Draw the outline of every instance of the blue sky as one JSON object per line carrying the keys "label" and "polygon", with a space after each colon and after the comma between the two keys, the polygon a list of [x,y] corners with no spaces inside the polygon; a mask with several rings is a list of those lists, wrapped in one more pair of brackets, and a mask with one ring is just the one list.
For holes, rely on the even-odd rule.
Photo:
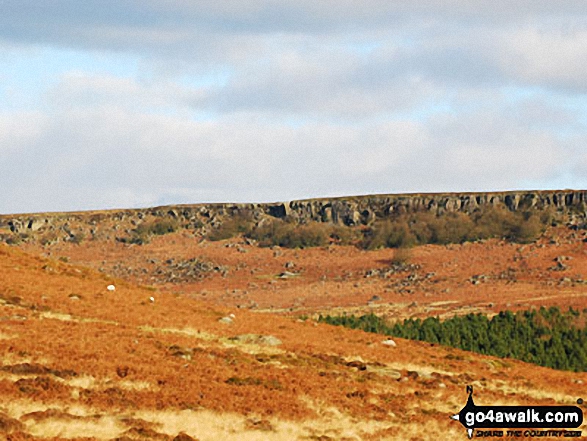
{"label": "blue sky", "polygon": [[283,0],[279,1],[113,0],[60,1],[4,0],[0,2],[0,187],[0,213],[135,207],[177,203],[263,201],[375,193],[587,188],[587,11],[582,1],[443,1],[415,0],[408,2]]}

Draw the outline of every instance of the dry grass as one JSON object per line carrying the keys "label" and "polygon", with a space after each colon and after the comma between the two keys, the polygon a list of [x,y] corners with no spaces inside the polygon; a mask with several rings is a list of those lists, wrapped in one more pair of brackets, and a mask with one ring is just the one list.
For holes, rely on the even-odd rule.
{"label": "dry grass", "polygon": [[[368,269],[389,267],[392,251],[364,252],[347,246],[299,251],[260,249],[240,243],[246,254],[223,242],[198,244],[198,254],[231,269],[226,277],[216,275],[208,280],[154,289],[138,286],[133,275],[126,281],[63,262],[33,256],[15,248],[0,246],[0,351],[2,368],[28,363],[47,368],[46,372],[23,374],[0,371],[0,411],[25,425],[23,431],[35,437],[111,439],[126,433],[137,437],[141,427],[158,437],[172,438],[182,431],[201,440],[309,440],[313,439],[362,440],[459,439],[465,435],[461,426],[448,418],[465,404],[465,385],[474,384],[478,402],[486,404],[569,404],[575,402],[587,378],[585,373],[559,372],[514,361],[505,361],[422,343],[399,340],[396,348],[384,347],[381,336],[328,326],[277,314],[263,314],[234,306],[256,302],[258,308],[287,315],[323,311],[380,312],[390,317],[444,315],[479,310],[491,313],[507,304],[514,306],[549,304],[587,306],[587,288],[583,285],[556,287],[557,278],[587,272],[586,250],[568,238],[555,248],[547,243],[522,247],[492,241],[448,247],[431,246],[414,248],[409,260],[422,268],[414,271],[418,278],[434,271],[431,281],[412,286],[413,293],[401,292],[394,287],[408,275],[401,272],[384,277],[363,277]],[[60,244],[52,248],[56,255],[69,253],[70,261],[92,266],[117,262],[151,271],[142,252],[156,258],[172,255],[185,260],[193,257],[193,238],[174,233],[153,238],[152,243],[140,247],[85,241],[80,245]],[[496,275],[511,266],[518,278],[512,283],[493,277],[476,286],[467,281],[474,274]],[[572,272],[563,274],[547,271],[555,256],[571,255]],[[277,337],[283,343],[275,347],[233,338],[247,334]],[[290,261],[304,277],[274,280]],[[231,325],[219,323],[218,319],[233,312],[236,317]],[[117,286],[115,294],[105,289],[111,282]],[[382,299],[367,306],[374,293]],[[61,378],[57,372],[74,372]],[[81,297],[71,301],[72,292]]]}

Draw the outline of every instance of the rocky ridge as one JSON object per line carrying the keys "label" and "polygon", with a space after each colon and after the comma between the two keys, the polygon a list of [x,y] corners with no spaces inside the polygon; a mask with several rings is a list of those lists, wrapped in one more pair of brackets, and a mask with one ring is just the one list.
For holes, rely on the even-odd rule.
{"label": "rocky ridge", "polygon": [[273,203],[223,203],[163,206],[151,208],[60,213],[19,214],[0,215],[0,239],[9,242],[17,234],[23,239],[45,236],[47,242],[62,240],[77,241],[89,235],[93,237],[104,235],[108,237],[127,234],[144,222],[163,219],[175,222],[180,228],[208,230],[218,226],[227,218],[247,215],[257,222],[269,217],[290,219],[303,223],[311,221],[324,222],[350,226],[371,224],[377,220],[407,213],[430,212],[439,215],[456,212],[468,214],[485,207],[503,207],[513,211],[529,211],[553,210],[561,221],[570,225],[584,225],[587,218],[587,190],[558,190],[554,191],[523,191],[468,193],[444,193],[377,195],[312,199]]}

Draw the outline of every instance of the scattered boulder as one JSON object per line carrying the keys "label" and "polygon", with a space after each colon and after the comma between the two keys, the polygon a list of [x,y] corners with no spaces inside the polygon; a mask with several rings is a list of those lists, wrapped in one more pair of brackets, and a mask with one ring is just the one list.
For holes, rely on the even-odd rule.
{"label": "scattered boulder", "polygon": [[468,279],[471,284],[476,285],[480,284],[482,282],[488,281],[490,277],[488,275],[482,274],[476,274],[478,275],[474,275]]}
{"label": "scattered boulder", "polygon": [[401,372],[397,370],[387,366],[383,365],[367,365],[367,372],[372,373],[383,376],[388,377],[394,380],[401,380],[402,376]]}
{"label": "scattered boulder", "polygon": [[255,344],[267,346],[278,346],[282,344],[281,340],[274,336],[270,335],[246,334],[238,335],[234,337],[229,338],[229,340],[236,342],[248,344]]}
{"label": "scattered boulder", "polygon": [[[389,279],[393,275],[400,272],[410,272],[410,275],[413,279],[415,272],[421,269],[421,267],[419,264],[405,263],[392,263],[389,267],[381,268],[375,268],[364,271],[363,278],[368,278],[377,277],[385,279]],[[430,273],[433,275],[435,273]],[[433,277],[431,276],[426,278]]]}
{"label": "scattered boulder", "polygon": [[165,262],[165,266],[158,267],[154,272],[152,279],[162,283],[180,283],[189,282],[195,280],[201,280],[215,273],[219,273],[224,276],[228,273],[228,267],[217,264],[201,257],[195,257],[190,259],[177,261],[173,259],[169,259]]}
{"label": "scattered boulder", "polygon": [[390,347],[395,347],[397,346],[396,342],[392,339],[387,339],[383,341],[382,344],[387,346]]}
{"label": "scattered boulder", "polygon": [[434,378],[433,374],[427,373],[429,372],[419,371],[407,371],[405,376],[409,379],[414,380],[420,379],[421,380],[430,380]]}
{"label": "scattered boulder", "polygon": [[419,378],[419,373],[416,371],[407,371],[406,376],[406,377],[410,379],[414,379],[414,380]]}
{"label": "scattered boulder", "polygon": [[194,352],[194,350],[189,348],[184,348],[177,345],[173,345],[169,347],[169,354],[175,357],[181,358],[188,361],[192,359]]}
{"label": "scattered boulder", "polygon": [[549,271],[564,271],[569,269],[570,267],[559,261],[553,266],[548,268]]}
{"label": "scattered boulder", "polygon": [[558,256],[553,259],[556,262],[562,262],[572,260],[572,257],[568,256]]}
{"label": "scattered boulder", "polygon": [[363,371],[367,369],[367,365],[361,361],[355,360],[347,363],[346,362],[346,366],[358,369],[358,370]]}
{"label": "scattered boulder", "polygon": [[547,268],[551,271],[564,271],[570,269],[570,266],[567,265],[563,262],[566,262],[573,259],[571,258],[573,257],[565,256],[557,256],[552,260],[556,263],[553,267]]}

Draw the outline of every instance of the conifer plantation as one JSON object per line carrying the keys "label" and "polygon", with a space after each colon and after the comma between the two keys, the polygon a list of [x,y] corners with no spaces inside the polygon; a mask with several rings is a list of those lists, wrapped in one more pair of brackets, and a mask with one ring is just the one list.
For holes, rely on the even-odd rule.
{"label": "conifer plantation", "polygon": [[483,314],[468,314],[464,316],[456,316],[443,321],[436,317],[409,319],[390,325],[383,319],[373,314],[364,315],[320,316],[319,321],[365,331],[449,346],[473,352],[507,358],[513,358],[551,368],[583,372],[587,370],[587,328],[585,324],[587,311],[581,312],[572,308],[564,313],[557,307],[543,308],[516,312],[504,311],[490,318]]}

